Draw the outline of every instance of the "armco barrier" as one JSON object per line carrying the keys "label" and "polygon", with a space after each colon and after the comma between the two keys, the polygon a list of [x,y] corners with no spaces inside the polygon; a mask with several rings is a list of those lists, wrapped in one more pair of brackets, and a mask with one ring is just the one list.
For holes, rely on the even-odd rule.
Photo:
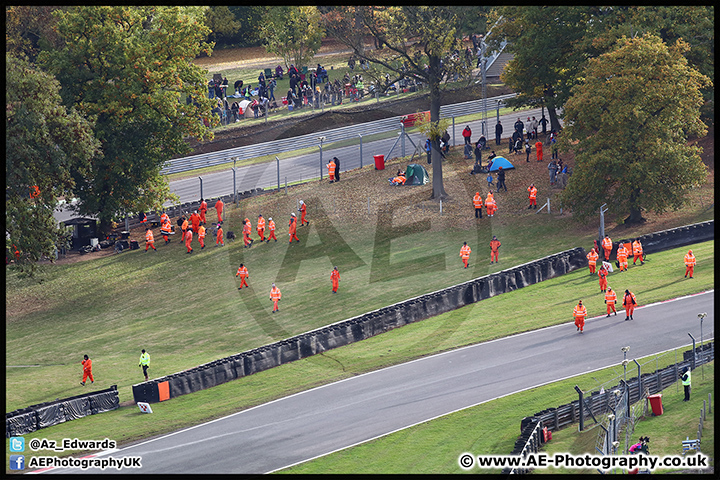
{"label": "armco barrier", "polygon": [[116,409],[119,407],[119,398],[116,384],[107,389],[54,401],[31,406],[26,408],[6,413],[6,437],[26,434],[37,430],[83,417]]}
{"label": "armco barrier", "polygon": [[423,295],[312,331],[161,378],[133,385],[133,395],[136,402],[154,403],[160,401],[159,384],[167,382],[170,398],[211,387],[232,380],[368,338],[395,328],[424,319],[510,291],[540,282],[586,266],[587,262],[584,249],[576,248],[441,290]]}

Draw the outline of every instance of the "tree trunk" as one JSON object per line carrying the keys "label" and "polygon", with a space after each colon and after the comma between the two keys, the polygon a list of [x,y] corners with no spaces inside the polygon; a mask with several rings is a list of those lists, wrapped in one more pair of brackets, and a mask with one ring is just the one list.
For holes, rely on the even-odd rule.
{"label": "tree trunk", "polygon": [[557,116],[556,109],[554,105],[548,105],[547,108],[550,119],[550,131],[554,130],[558,132],[561,130],[561,126],[559,120]]}
{"label": "tree trunk", "polygon": [[[440,58],[434,55],[429,57],[429,66],[430,73],[429,77],[430,97],[430,120],[432,125],[437,125],[440,119],[440,106],[441,101],[439,84]],[[442,157],[440,153],[439,139],[443,132],[438,132],[438,138],[431,138],[432,144],[431,156],[433,176],[432,183],[433,189],[431,198],[438,200],[446,198],[447,194],[444,188],[442,166]]]}
{"label": "tree trunk", "polygon": [[647,220],[642,217],[640,206],[637,203],[637,198],[639,195],[639,190],[636,189],[631,192],[630,199],[630,216],[625,219],[624,222],[626,224],[634,224],[643,223]]}

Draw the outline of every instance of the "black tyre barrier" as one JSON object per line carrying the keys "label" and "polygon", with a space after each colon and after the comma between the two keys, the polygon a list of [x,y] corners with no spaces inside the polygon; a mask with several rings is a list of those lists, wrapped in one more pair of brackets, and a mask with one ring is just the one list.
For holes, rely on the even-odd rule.
{"label": "black tyre barrier", "polygon": [[[617,247],[619,243],[631,243],[635,238],[639,238],[645,254],[650,254],[687,245],[698,243],[714,239],[714,220],[710,220],[689,225],[678,227],[618,241],[613,240],[613,249],[611,253],[611,258],[616,258]],[[629,259],[633,259],[630,251]]]}
{"label": "black tyre barrier", "polygon": [[225,382],[359,341],[411,323],[435,316],[503,293],[517,289],[564,274],[587,265],[584,248],[576,248],[438,291],[423,295],[355,317],[261,347],[218,360],[181,372],[132,386],[135,401],[154,403],[159,401],[159,383],[168,382],[170,398],[211,387]]}
{"label": "black tyre barrier", "polygon": [[119,398],[116,384],[107,389],[54,401],[30,406],[26,408],[6,413],[6,438],[13,436],[22,435],[33,432],[39,429],[78,419],[88,415],[92,415],[116,409],[119,407]]}

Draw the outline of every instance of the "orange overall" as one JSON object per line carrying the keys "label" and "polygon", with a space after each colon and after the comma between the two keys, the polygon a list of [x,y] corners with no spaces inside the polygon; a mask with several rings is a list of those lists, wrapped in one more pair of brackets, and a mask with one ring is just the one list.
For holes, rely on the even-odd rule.
{"label": "orange overall", "polygon": [[335,176],[336,164],[331,160],[327,165],[329,175],[329,179],[331,183],[335,180]]}
{"label": "orange overall", "polygon": [[218,227],[217,233],[216,246],[219,245],[225,246],[224,245],[224,239],[223,237],[224,233],[221,227]]}
{"label": "orange overall", "polygon": [[187,250],[186,254],[187,253],[192,253],[193,250],[191,246],[193,235],[192,229],[188,229],[185,235],[185,243]]}
{"label": "orange overall", "polygon": [[265,240],[264,233],[266,222],[265,224],[265,219],[261,216],[258,217],[257,232],[260,238],[260,242]]}
{"label": "orange overall", "polygon": [[92,383],[94,380],[92,373],[92,359],[82,360],[83,370],[83,378],[82,382],[85,383],[87,378],[89,377]]}
{"label": "orange overall", "polygon": [[292,243],[293,239],[297,240],[299,243],[299,239],[296,234],[296,220],[293,216],[290,220],[289,225],[289,234],[290,238],[289,243]]}
{"label": "orange overall", "polygon": [[585,318],[587,317],[587,310],[585,306],[579,303],[573,310],[573,316],[575,320],[575,324],[579,331],[584,331]]}
{"label": "orange overall", "polygon": [[278,240],[277,239],[275,235],[275,223],[273,220],[269,220],[268,224],[269,234],[267,240],[269,243],[270,239],[275,239],[276,242]]}
{"label": "orange overall", "polygon": [[201,249],[204,249],[205,243],[204,245],[204,240],[206,235],[206,231],[205,226],[201,225],[198,230],[198,239],[201,246]]}
{"label": "orange overall", "polygon": [[635,265],[637,260],[639,259],[641,261],[641,265],[644,264],[643,255],[643,251],[641,243],[637,240],[632,243],[633,263]]}
{"label": "orange overall", "polygon": [[623,305],[625,309],[626,313],[626,319],[631,318],[633,314],[634,310],[637,305],[636,296],[631,292],[624,294]]}
{"label": "orange overall", "polygon": [[218,200],[215,205],[218,217],[218,222],[222,222],[222,215],[224,204],[221,199],[218,199]]}
{"label": "orange overall", "polygon": [[588,262],[589,268],[591,274],[594,274],[596,269],[596,263],[599,256],[593,247],[587,255]]}
{"label": "orange overall", "polygon": [[609,288],[605,294],[605,302],[607,306],[607,315],[610,315],[611,311],[616,313],[616,309],[615,306],[617,298],[616,293]]}
{"label": "orange overall", "polygon": [[619,267],[620,271],[627,271],[628,267],[627,257],[629,253],[623,244],[620,244],[618,248],[616,253],[617,259],[619,263]]}
{"label": "orange overall", "polygon": [[236,277],[240,276],[241,282],[239,289],[242,289],[243,286],[249,287],[249,286],[246,281],[246,280],[249,276],[248,269],[244,265],[239,267],[237,273],[236,272]]}
{"label": "orange overall", "polygon": [[154,245],[154,236],[152,230],[147,230],[146,233],[146,247],[145,251],[147,251],[150,246],[153,250],[157,250],[155,246]]}
{"label": "orange overall", "polygon": [[251,226],[250,221],[246,219],[244,223],[243,229],[243,233],[244,245],[246,247],[252,243],[251,240],[250,236],[251,232]]}
{"label": "orange overall", "polygon": [[333,269],[330,276],[332,284],[332,291],[337,294],[337,290],[338,290],[340,277],[339,272],[337,269]]}
{"label": "orange overall", "polygon": [[685,255],[684,260],[686,267],[685,277],[690,276],[688,277],[693,278],[694,267],[696,264],[696,259],[694,255],[690,249],[687,255]]}
{"label": "orange overall", "polygon": [[598,272],[600,289],[604,293],[607,289],[607,270],[603,267],[601,267]]}
{"label": "orange overall", "polygon": [[305,224],[305,223],[309,224],[310,223],[306,221],[306,212],[307,208],[305,203],[304,203],[300,206],[301,218],[301,226]]}
{"label": "orange overall", "polygon": [[537,196],[537,188],[533,186],[532,186],[527,189],[529,193],[529,202],[530,206],[534,206],[533,205],[537,206],[536,198]]}
{"label": "orange overall", "polygon": [[200,216],[200,218],[203,223],[207,223],[206,220],[206,213],[208,209],[207,202],[203,200],[200,205],[199,209],[198,209]]}
{"label": "orange overall", "polygon": [[468,268],[468,263],[471,251],[471,248],[466,244],[461,247],[459,256],[460,256],[463,262],[464,266],[464,268]]}
{"label": "orange overall", "polygon": [[499,262],[499,253],[498,249],[501,245],[500,241],[496,240],[492,240],[490,243],[491,251],[491,263],[495,262]]}
{"label": "orange overall", "polygon": [[605,256],[605,260],[609,261],[612,249],[612,240],[607,236],[602,240],[601,245],[604,250]]}
{"label": "orange overall", "polygon": [[273,312],[279,311],[278,304],[278,302],[281,298],[281,294],[280,290],[276,287],[272,287],[270,294],[270,298],[272,299],[273,303]]}

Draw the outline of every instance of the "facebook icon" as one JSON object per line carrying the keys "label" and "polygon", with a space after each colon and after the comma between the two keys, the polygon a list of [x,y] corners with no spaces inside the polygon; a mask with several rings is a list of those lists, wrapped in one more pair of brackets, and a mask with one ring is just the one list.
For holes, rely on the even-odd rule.
{"label": "facebook icon", "polygon": [[10,469],[13,470],[24,470],[24,467],[25,459],[24,455],[11,455],[10,458]]}

